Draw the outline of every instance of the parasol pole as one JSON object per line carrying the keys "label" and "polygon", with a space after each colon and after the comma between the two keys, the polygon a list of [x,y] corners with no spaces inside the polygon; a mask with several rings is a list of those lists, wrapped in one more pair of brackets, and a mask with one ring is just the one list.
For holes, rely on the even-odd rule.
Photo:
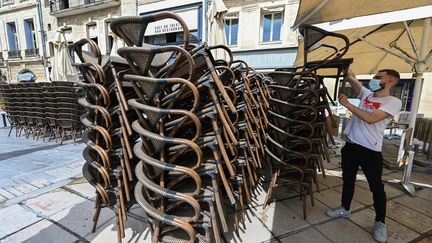
{"label": "parasol pole", "polygon": [[[416,78],[414,91],[413,98],[413,102],[411,111],[409,119],[409,129],[413,129],[411,130],[414,131],[416,118],[417,116],[420,100],[421,93],[423,84],[423,74],[427,67],[426,60],[428,52],[427,51],[427,44],[429,40],[429,35],[431,20],[431,18],[425,18],[424,21],[422,39],[420,48],[420,52],[418,54],[418,61],[414,64],[414,68],[416,73]],[[405,152],[408,156],[408,160],[406,165],[405,165],[403,177],[400,182],[402,186],[411,196],[415,197],[415,190],[414,186],[410,182],[410,177],[412,172],[412,168],[413,164],[415,151],[414,152],[412,141],[414,132],[411,132],[408,137],[404,138],[409,141],[407,148],[405,148]]]}

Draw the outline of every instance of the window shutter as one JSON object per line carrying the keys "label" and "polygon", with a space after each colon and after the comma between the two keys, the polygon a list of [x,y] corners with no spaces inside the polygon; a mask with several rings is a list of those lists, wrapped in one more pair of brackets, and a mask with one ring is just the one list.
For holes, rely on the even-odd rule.
{"label": "window shutter", "polygon": [[24,28],[25,32],[26,42],[27,49],[34,49],[32,38],[32,33],[31,22],[27,20],[24,20]]}
{"label": "window shutter", "polygon": [[7,25],[8,39],[9,47],[10,51],[16,51],[17,49],[17,47],[15,41],[15,29],[12,23],[8,23]]}

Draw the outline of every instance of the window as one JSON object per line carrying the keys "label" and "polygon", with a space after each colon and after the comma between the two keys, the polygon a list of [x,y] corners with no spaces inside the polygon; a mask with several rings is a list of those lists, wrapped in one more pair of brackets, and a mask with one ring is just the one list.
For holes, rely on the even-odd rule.
{"label": "window", "polygon": [[2,3],[3,5],[12,4],[13,4],[14,1],[12,0],[3,0]]}
{"label": "window", "polygon": [[15,51],[19,50],[18,41],[18,37],[15,23],[13,22],[11,22],[6,24],[7,26],[7,33],[9,48],[10,51]]}
{"label": "window", "polygon": [[[184,43],[183,38],[183,32],[172,32],[170,33],[162,34],[158,35],[146,36],[144,40],[145,43],[156,45],[180,45]],[[197,43],[200,41],[197,30],[190,30],[189,35],[191,44],[192,43]]]}
{"label": "window", "polygon": [[282,15],[282,12],[274,12],[270,13],[266,13],[263,15],[262,30],[262,42],[265,42],[280,41],[281,39]]}
{"label": "window", "polygon": [[97,44],[98,44],[98,34],[97,27],[96,23],[91,23],[93,24],[88,24],[87,27],[87,37],[92,40]]}
{"label": "window", "polygon": [[238,31],[239,21],[239,17],[238,13],[234,13],[232,14],[228,14],[226,17],[225,31],[226,35],[227,43],[229,45],[237,45],[238,43]]}
{"label": "window", "polygon": [[69,0],[60,0],[59,3],[59,10],[66,9],[70,8],[69,7]]}
{"label": "window", "polygon": [[37,48],[36,43],[36,37],[33,19],[26,19],[28,20],[24,20],[24,26],[26,42],[26,46],[28,50],[33,50]]}

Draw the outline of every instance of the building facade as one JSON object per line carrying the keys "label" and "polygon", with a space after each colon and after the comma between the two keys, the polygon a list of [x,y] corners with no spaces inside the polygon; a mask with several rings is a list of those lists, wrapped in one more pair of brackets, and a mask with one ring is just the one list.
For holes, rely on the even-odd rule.
{"label": "building facade", "polygon": [[56,20],[47,25],[47,29],[48,53],[49,57],[53,57],[54,48],[53,44],[58,31],[62,31],[70,44],[83,38],[89,38],[98,43],[102,54],[110,54],[112,47],[115,46],[114,41],[116,41],[109,27],[112,19],[118,16],[135,16],[137,12],[136,10],[137,4],[136,0],[57,0],[50,1],[49,14]]}
{"label": "building facade", "polygon": [[290,30],[294,22],[299,4],[299,0],[276,0],[272,1],[264,0],[224,0],[229,11],[226,17],[226,25],[227,43],[232,50],[235,58],[244,60],[257,69],[270,69],[287,67],[291,67],[294,63],[297,51],[298,41],[298,32]]}
{"label": "building facade", "polygon": [[[37,76],[36,81],[46,81],[46,74],[43,63],[42,40],[40,32],[40,28],[37,1],[29,0],[0,0],[0,46],[1,50],[0,55],[0,69],[2,77],[11,83],[16,82],[23,77],[18,74],[24,70],[28,70],[32,73]],[[43,12],[46,11],[50,1],[46,1],[41,1],[41,8]],[[44,21],[52,21],[49,16],[44,15]]]}
{"label": "building facade", "polygon": [[[223,0],[228,9],[225,28],[227,43],[233,52],[235,58],[244,60],[250,64],[254,68],[263,70],[292,66],[295,60],[296,52],[298,43],[297,38],[297,33],[290,28],[294,22],[299,4],[299,0]],[[184,19],[188,26],[192,35],[192,42],[199,43],[207,40],[208,28],[207,13],[211,0],[186,0],[182,1],[172,0],[159,1],[153,0],[138,0],[138,15],[142,15],[149,14],[160,11],[170,11],[178,14]],[[170,25],[175,25],[175,20],[167,24],[162,22],[149,26],[146,35],[150,43],[158,43],[177,44],[181,39],[181,29],[170,28]]]}

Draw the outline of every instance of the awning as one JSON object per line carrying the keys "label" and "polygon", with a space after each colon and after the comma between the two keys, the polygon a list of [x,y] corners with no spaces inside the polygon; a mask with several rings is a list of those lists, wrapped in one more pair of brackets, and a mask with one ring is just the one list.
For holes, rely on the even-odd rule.
{"label": "awning", "polygon": [[360,1],[346,0],[301,0],[295,23],[293,27],[295,29],[301,24],[314,24],[362,16],[395,11],[412,8],[424,6],[432,4],[432,0],[386,0],[364,0]]}
{"label": "awning", "polygon": [[[416,62],[417,57],[411,45],[404,22],[399,22],[395,23],[378,25],[340,31],[335,32],[345,35],[349,38],[351,45],[348,52],[343,58],[354,58],[351,68],[358,74],[372,74],[380,69],[387,68],[394,69],[402,73],[410,73],[414,71],[410,62]],[[405,21],[410,30],[415,44],[420,47],[423,31],[423,20]],[[330,48],[320,48],[308,53],[308,61],[324,59],[333,52]],[[303,65],[303,42],[300,40],[295,66]],[[402,58],[398,56],[390,54],[368,43],[373,43],[399,54],[405,53],[413,58]],[[335,41],[332,40],[331,44],[340,48],[344,46],[343,42],[339,40]],[[427,50],[431,50],[432,46],[432,31],[429,32],[430,40],[427,44]],[[425,71],[431,71],[430,67]]]}

